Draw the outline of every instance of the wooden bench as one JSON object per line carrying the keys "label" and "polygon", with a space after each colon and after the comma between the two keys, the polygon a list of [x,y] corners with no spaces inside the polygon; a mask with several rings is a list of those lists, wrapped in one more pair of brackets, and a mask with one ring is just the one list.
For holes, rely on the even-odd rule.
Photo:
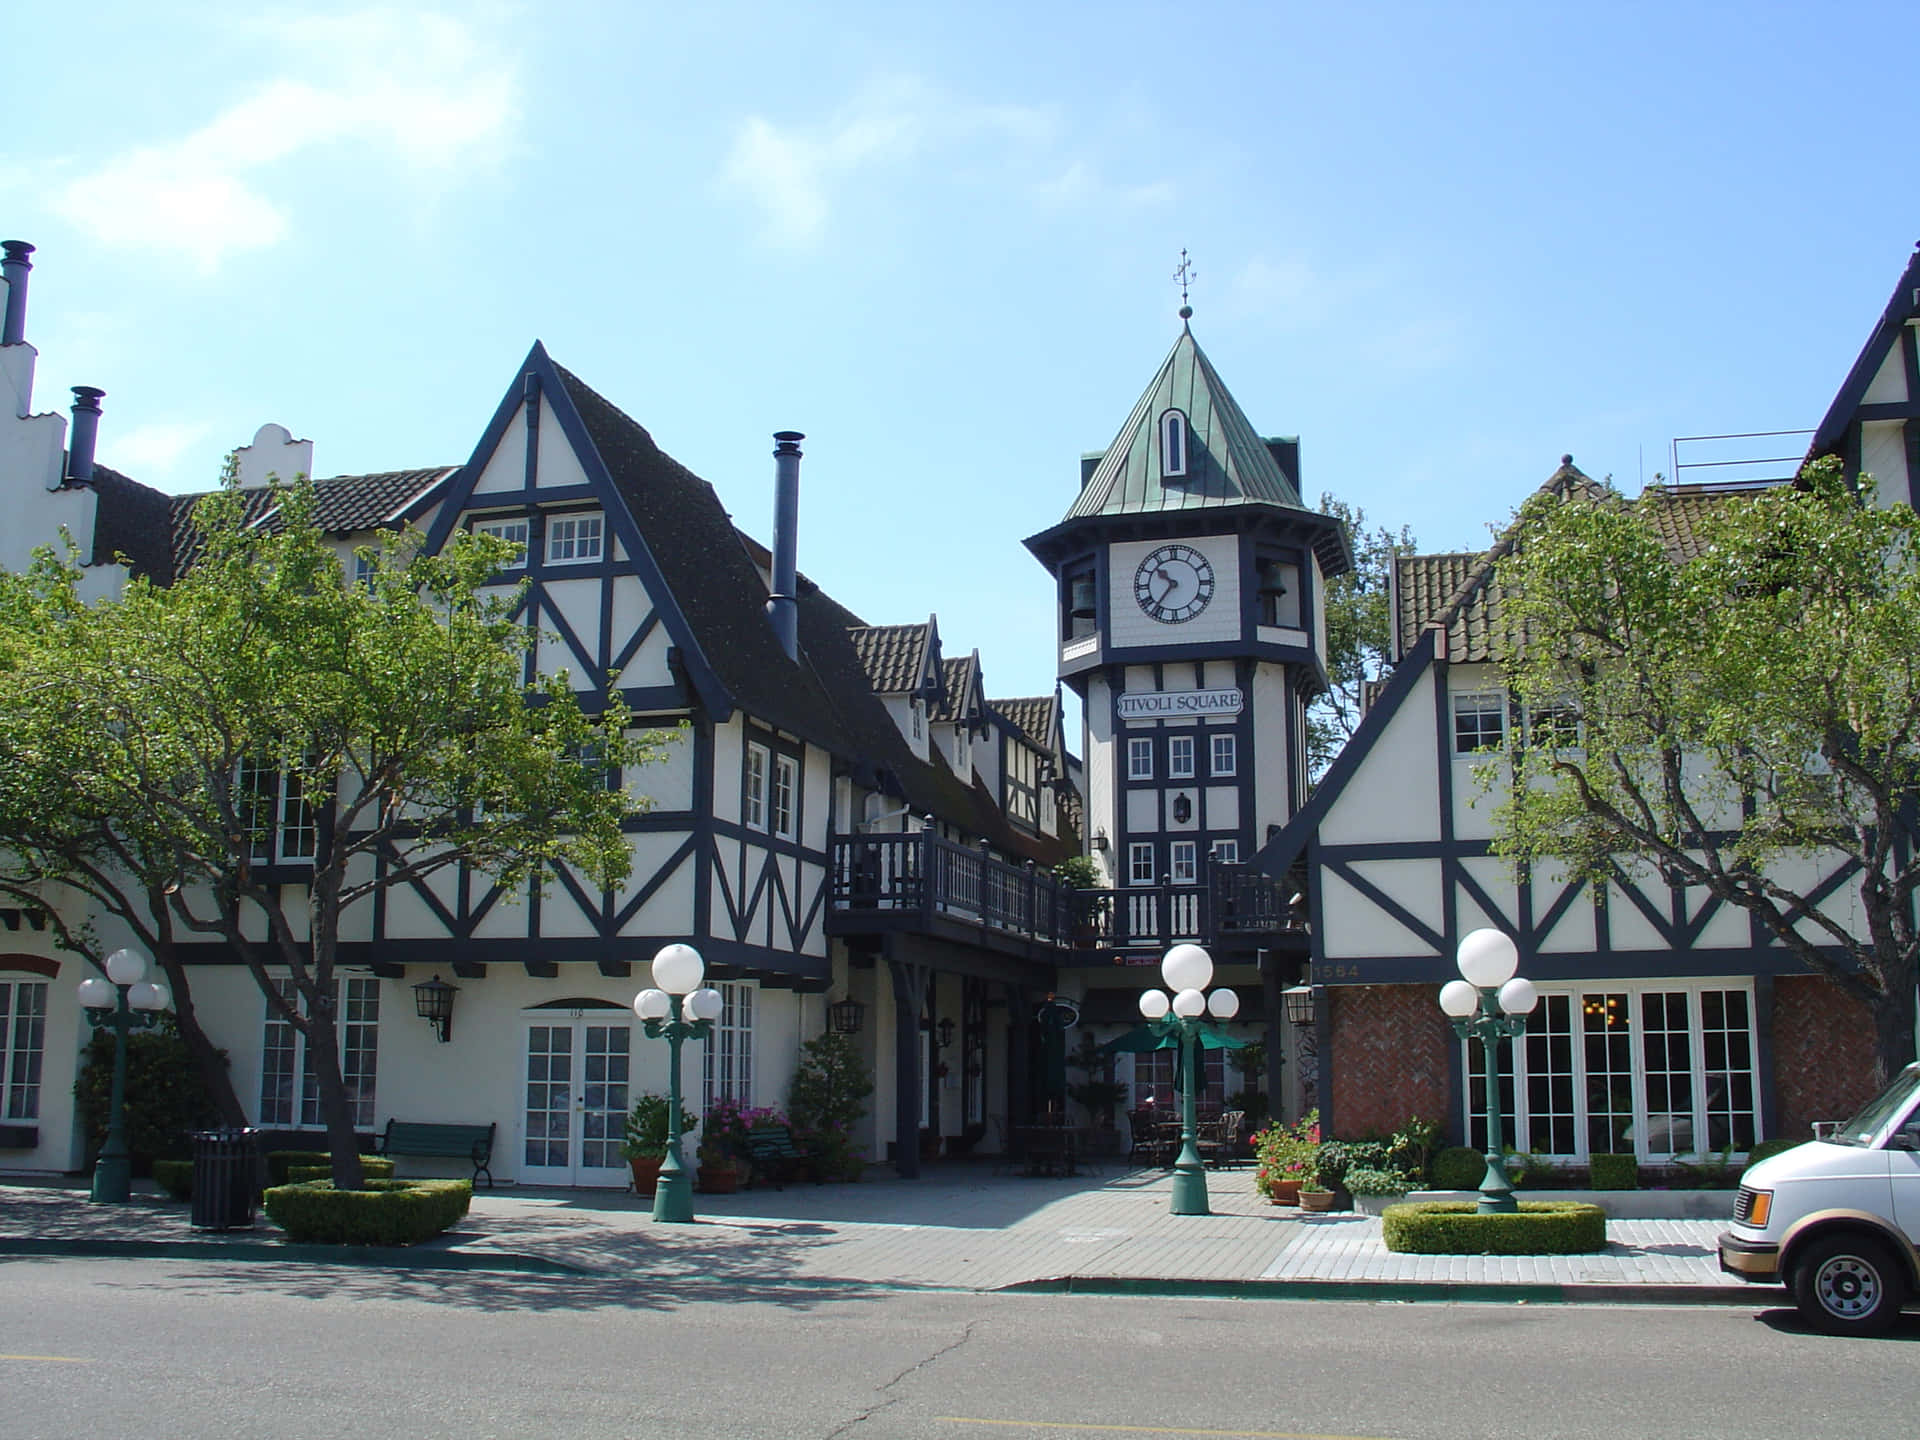
{"label": "wooden bench", "polygon": [[377,1153],[390,1156],[397,1155],[419,1158],[456,1158],[469,1161],[474,1167],[473,1181],[477,1184],[483,1173],[489,1188],[494,1186],[489,1166],[496,1125],[406,1122],[390,1118],[383,1135],[379,1139]]}
{"label": "wooden bench", "polygon": [[[785,1181],[793,1176],[798,1169],[812,1160],[812,1153],[797,1144],[790,1128],[786,1126],[756,1126],[749,1130],[747,1138],[748,1152],[753,1164],[756,1184],[763,1174],[773,1181],[774,1188],[783,1190]],[[821,1183],[816,1172],[815,1183]]]}

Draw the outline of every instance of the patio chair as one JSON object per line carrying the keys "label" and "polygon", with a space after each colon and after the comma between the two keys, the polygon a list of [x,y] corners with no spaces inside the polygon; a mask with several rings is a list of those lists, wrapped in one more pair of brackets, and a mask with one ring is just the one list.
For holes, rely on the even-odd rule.
{"label": "patio chair", "polygon": [[1224,1168],[1238,1163],[1241,1134],[1245,1116],[1244,1111],[1226,1111],[1216,1120],[1201,1128],[1197,1143],[1203,1162],[1211,1168]]}

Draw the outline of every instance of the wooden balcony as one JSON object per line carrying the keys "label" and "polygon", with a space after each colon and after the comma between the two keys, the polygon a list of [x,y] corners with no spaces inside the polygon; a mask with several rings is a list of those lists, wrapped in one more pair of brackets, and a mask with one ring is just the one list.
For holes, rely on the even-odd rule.
{"label": "wooden balcony", "polygon": [[1051,963],[1106,963],[1114,952],[1160,950],[1185,940],[1213,946],[1250,945],[1263,937],[1304,936],[1305,924],[1293,911],[1283,884],[1246,866],[1210,865],[1203,884],[1157,884],[1102,890],[1071,890],[1031,864],[1015,865],[925,832],[916,834],[849,837],[833,843],[827,932],[841,936],[896,931],[918,932]]}

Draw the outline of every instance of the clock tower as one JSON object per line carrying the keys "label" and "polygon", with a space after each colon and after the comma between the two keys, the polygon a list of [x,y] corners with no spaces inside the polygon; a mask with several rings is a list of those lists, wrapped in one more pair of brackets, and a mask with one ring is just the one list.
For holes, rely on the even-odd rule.
{"label": "clock tower", "polygon": [[1060,522],[1025,542],[1057,580],[1057,672],[1083,701],[1087,839],[1107,884],[1123,894],[1135,887],[1208,887],[1216,864],[1244,864],[1304,803],[1306,703],[1326,684],[1324,586],[1353,565],[1344,528],[1301,499],[1298,439],[1262,437],[1252,426],[1195,340],[1182,307],[1183,331],[1108,448],[1082,457],[1080,492]]}

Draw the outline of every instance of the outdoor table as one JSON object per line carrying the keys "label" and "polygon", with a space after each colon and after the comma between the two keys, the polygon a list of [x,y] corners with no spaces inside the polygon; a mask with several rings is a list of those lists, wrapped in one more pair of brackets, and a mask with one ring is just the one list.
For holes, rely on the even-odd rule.
{"label": "outdoor table", "polygon": [[1079,1127],[1041,1124],[1017,1127],[1016,1132],[1022,1141],[1026,1174],[1074,1175],[1080,1147]]}

